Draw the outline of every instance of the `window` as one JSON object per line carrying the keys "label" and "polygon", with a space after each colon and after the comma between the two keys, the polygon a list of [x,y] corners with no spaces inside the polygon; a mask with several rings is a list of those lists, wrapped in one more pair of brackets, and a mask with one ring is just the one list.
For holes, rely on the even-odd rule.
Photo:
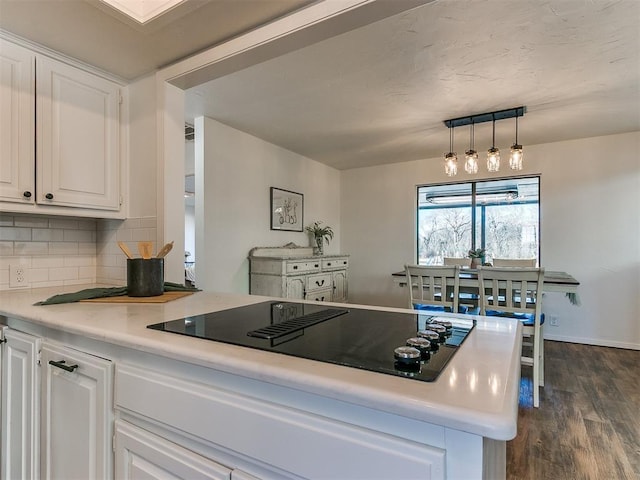
{"label": "window", "polygon": [[417,251],[418,265],[442,265],[445,257],[467,257],[469,249],[484,248],[486,252],[485,262],[491,262],[493,258],[520,259],[539,258],[539,211],[539,176],[450,184],[417,186]]}

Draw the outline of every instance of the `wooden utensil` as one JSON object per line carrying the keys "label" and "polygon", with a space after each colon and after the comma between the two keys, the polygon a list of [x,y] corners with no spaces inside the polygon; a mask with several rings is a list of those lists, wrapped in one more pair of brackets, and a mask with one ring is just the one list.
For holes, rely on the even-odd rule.
{"label": "wooden utensil", "polygon": [[153,242],[147,241],[142,241],[138,242],[138,248],[139,252],[143,259],[150,259],[152,256],[153,246]]}
{"label": "wooden utensil", "polygon": [[158,258],[163,258],[170,252],[173,247],[174,242],[172,241],[163,246],[163,247],[158,253],[156,256]]}
{"label": "wooden utensil", "polygon": [[132,259],[134,258],[132,253],[126,244],[122,241],[117,241],[118,245],[123,252],[124,252],[127,257],[127,258]]}

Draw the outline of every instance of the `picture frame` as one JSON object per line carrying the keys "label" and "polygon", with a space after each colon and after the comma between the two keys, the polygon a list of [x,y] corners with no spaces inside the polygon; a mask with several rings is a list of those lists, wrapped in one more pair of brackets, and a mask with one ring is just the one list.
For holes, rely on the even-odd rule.
{"label": "picture frame", "polygon": [[275,187],[270,187],[270,220],[271,230],[292,231],[303,232],[303,220],[304,198],[303,194]]}

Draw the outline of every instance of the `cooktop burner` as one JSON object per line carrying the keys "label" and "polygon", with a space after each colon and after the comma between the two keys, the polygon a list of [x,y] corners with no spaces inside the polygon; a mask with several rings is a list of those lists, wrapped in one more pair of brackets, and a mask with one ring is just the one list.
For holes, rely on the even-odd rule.
{"label": "cooktop burner", "polygon": [[464,316],[448,317],[426,314],[398,313],[356,308],[341,308],[332,306],[280,301],[271,301],[149,325],[148,328],[215,341],[273,352],[424,381],[434,381],[438,376],[475,325],[474,321]]}

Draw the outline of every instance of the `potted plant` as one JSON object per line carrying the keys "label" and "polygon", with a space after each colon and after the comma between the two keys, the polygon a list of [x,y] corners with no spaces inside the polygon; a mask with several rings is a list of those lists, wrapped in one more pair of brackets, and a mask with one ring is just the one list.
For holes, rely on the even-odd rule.
{"label": "potted plant", "polygon": [[318,255],[323,255],[323,250],[324,240],[328,244],[333,237],[334,233],[330,226],[321,227],[322,221],[316,221],[310,226],[306,226],[306,231],[313,235],[317,250]]}
{"label": "potted plant", "polygon": [[474,249],[468,250],[468,256],[471,260],[470,268],[476,268],[484,263],[485,253],[486,255],[485,249],[481,248]]}

